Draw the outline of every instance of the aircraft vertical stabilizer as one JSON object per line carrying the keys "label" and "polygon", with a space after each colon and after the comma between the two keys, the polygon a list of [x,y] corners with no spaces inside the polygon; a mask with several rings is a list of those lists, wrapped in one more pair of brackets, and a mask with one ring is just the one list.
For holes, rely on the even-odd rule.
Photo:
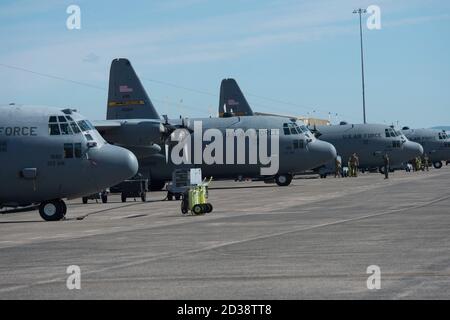
{"label": "aircraft vertical stabilizer", "polygon": [[221,83],[220,93],[219,110],[219,117],[236,116],[252,116],[254,115],[252,110],[245,98],[237,83],[234,79],[223,79]]}
{"label": "aircraft vertical stabilizer", "polygon": [[158,119],[160,118],[132,66],[129,60],[121,58],[119,59],[114,59],[111,64],[108,96],[107,109],[107,120],[118,119]]}

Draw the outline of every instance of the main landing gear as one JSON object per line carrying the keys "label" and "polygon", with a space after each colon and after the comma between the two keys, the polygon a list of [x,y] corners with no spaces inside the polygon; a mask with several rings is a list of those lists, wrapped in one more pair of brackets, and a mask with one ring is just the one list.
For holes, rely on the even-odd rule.
{"label": "main landing gear", "polygon": [[433,163],[434,168],[439,169],[441,169],[443,165],[443,163],[441,161],[437,161]]}

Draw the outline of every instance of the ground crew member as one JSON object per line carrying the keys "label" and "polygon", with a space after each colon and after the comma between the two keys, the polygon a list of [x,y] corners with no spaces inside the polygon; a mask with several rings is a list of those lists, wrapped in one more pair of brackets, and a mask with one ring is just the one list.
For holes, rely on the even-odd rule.
{"label": "ground crew member", "polygon": [[335,160],[335,178],[340,177],[342,177],[341,172],[342,167],[341,160],[339,156],[337,156]]}
{"label": "ground crew member", "polygon": [[427,170],[425,171],[429,171],[429,158],[427,154],[425,154],[424,159],[424,168]]}
{"label": "ground crew member", "polygon": [[384,163],[385,179],[389,179],[390,162],[390,161],[389,157],[387,153],[385,153],[385,155],[383,157]]}
{"label": "ground crew member", "polygon": [[353,172],[352,165],[352,157],[351,155],[348,161],[348,177],[352,177]]}
{"label": "ground crew member", "polygon": [[422,166],[421,159],[420,157],[416,157],[416,171],[418,171],[422,170]]}
{"label": "ground crew member", "polygon": [[357,177],[357,175],[359,164],[359,159],[356,153],[355,153],[351,156],[350,160],[351,166],[351,176],[353,177]]}

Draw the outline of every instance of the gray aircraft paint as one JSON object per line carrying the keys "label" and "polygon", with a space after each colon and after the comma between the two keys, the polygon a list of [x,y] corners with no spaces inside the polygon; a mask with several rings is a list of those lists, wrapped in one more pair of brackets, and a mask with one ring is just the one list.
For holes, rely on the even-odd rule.
{"label": "gray aircraft paint", "polygon": [[430,160],[434,163],[443,161],[444,160],[450,160],[450,140],[447,135],[445,131],[441,130],[431,129],[412,129],[404,127],[402,131],[405,135],[409,139],[416,142],[421,144],[424,148],[424,152],[429,155]]}
{"label": "gray aircraft paint", "polygon": [[409,140],[397,130],[382,124],[339,124],[341,125],[319,126],[316,127],[319,134],[319,139],[332,143],[336,148],[338,153],[342,158],[343,166],[346,166],[348,160],[353,153],[357,153],[360,164],[360,168],[378,168],[384,166],[383,156],[387,153],[389,155],[391,167],[396,167],[414,158],[423,154],[423,148],[418,144]]}
{"label": "gray aircraft paint", "polygon": [[[107,144],[97,131],[92,127],[84,132],[62,135],[49,135],[49,120],[50,116],[63,117],[71,117],[75,122],[87,120],[77,112],[46,107],[10,105],[11,106],[0,106],[0,202],[0,206],[21,206],[55,199],[74,198],[94,193],[124,180],[134,175],[137,170],[137,161],[134,155],[125,149]],[[88,134],[93,140],[87,139]],[[72,151],[72,158],[68,157]]]}
{"label": "gray aircraft paint", "polygon": [[[372,168],[384,166],[383,156],[386,152],[389,154],[392,166],[397,166],[423,153],[421,146],[408,140],[405,136],[397,135],[396,137],[386,136],[385,130],[392,129],[386,125],[370,124],[349,124],[344,125],[321,126],[313,127],[318,131],[319,139],[333,144],[345,164],[350,156],[354,153],[358,154],[361,168]],[[253,115],[253,111],[245,99],[238,85],[234,79],[223,79],[221,87],[221,91],[219,107],[231,100],[235,110],[241,115]]]}
{"label": "gray aircraft paint", "polygon": [[[110,80],[110,85],[107,116],[108,120],[97,127],[107,141],[115,143],[129,139],[134,139],[129,137],[130,133],[126,133],[124,128],[131,123],[123,120],[124,115],[131,121],[138,123],[142,121],[157,120],[154,124],[154,128],[158,127],[159,116],[155,115],[155,110],[128,59],[116,59],[112,61]],[[287,136],[281,134],[279,143],[280,149],[279,174],[288,174],[299,172],[319,166],[335,157],[336,152],[333,146],[325,142],[316,140],[308,129],[303,132]],[[223,132],[227,129],[235,129],[240,128],[244,130],[250,129],[277,129],[283,132],[283,124],[291,121],[275,117],[267,117],[259,116],[243,117],[236,116],[227,118],[212,118],[172,119],[165,125],[174,128],[188,128],[195,121],[201,121],[204,129],[216,128]],[[162,150],[156,154],[150,154],[146,157],[138,157],[140,164],[140,172],[149,176],[153,180],[165,181],[171,179],[173,170],[183,165],[174,165],[170,160],[166,163],[165,148],[162,144]],[[235,178],[239,176],[250,177],[260,177],[260,163],[254,165],[246,164],[224,165],[220,164],[204,165],[194,165],[201,168],[204,176],[212,176],[216,178]],[[141,136],[147,136],[146,129],[141,127],[134,132],[134,138],[139,140]],[[137,146],[146,147],[147,141],[142,144],[136,143],[119,143],[123,146],[132,148]],[[123,112],[110,112],[110,108],[116,110],[117,105],[122,105],[128,103]],[[134,101],[148,101],[148,103],[130,104],[127,99]],[[108,123],[123,123],[115,128],[108,127]],[[158,144],[156,130],[151,140]],[[245,150],[248,155],[248,143]],[[122,91],[129,91],[125,96]],[[113,135],[114,130],[118,135]],[[303,123],[298,123],[303,127]],[[139,94],[143,94],[142,98]]]}

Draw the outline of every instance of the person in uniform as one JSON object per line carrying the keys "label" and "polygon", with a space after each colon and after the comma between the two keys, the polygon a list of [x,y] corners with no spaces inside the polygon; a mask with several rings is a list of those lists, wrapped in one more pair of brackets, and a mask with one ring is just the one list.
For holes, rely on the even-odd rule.
{"label": "person in uniform", "polygon": [[350,157],[351,169],[351,176],[353,177],[357,177],[358,168],[359,166],[359,159],[356,153],[355,153]]}
{"label": "person in uniform", "polygon": [[385,179],[389,179],[390,162],[390,161],[389,157],[387,153],[385,153],[383,157],[384,163],[384,167]]}
{"label": "person in uniform", "polygon": [[429,159],[428,154],[425,154],[423,160],[424,167],[426,171],[429,171]]}
{"label": "person in uniform", "polygon": [[335,178],[342,177],[341,173],[342,167],[342,165],[341,160],[339,156],[337,156],[335,160]]}
{"label": "person in uniform", "polygon": [[352,165],[352,156],[350,156],[348,160],[348,177],[352,177],[353,172]]}

